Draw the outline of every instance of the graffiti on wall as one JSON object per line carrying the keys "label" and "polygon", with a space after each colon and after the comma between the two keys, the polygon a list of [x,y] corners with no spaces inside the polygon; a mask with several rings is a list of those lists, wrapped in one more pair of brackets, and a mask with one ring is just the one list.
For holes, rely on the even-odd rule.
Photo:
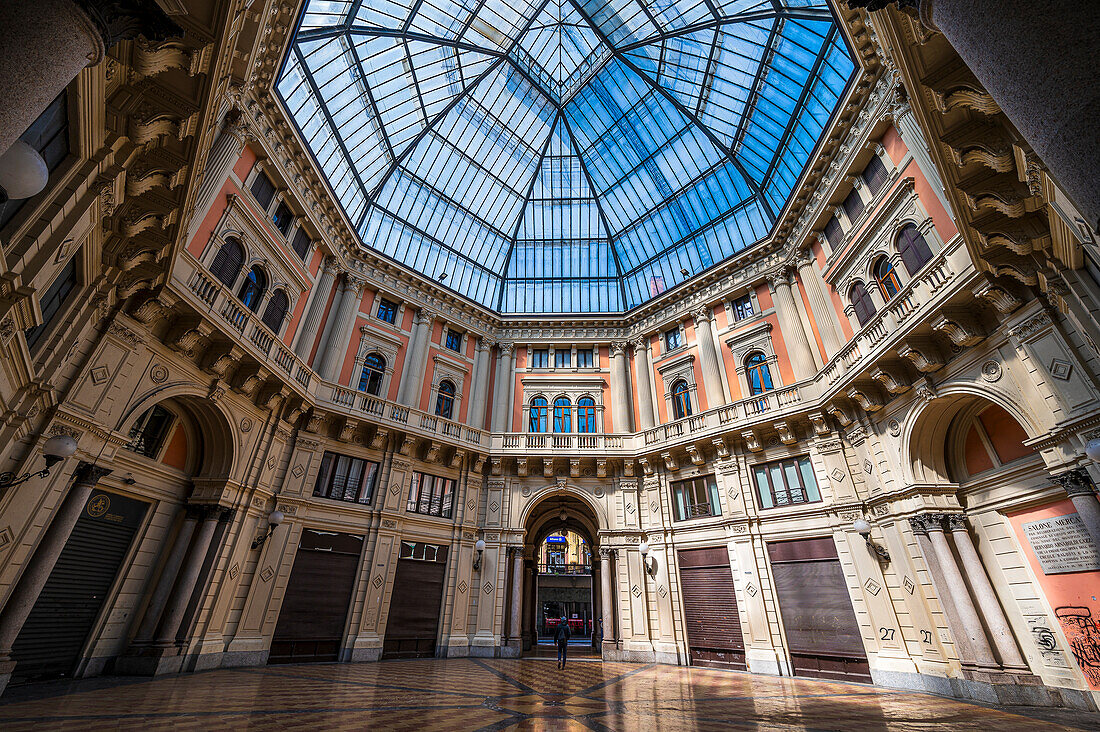
{"label": "graffiti on wall", "polygon": [[1089,607],[1068,605],[1055,608],[1055,614],[1061,625],[1075,659],[1092,686],[1100,686],[1100,626],[1094,618]]}

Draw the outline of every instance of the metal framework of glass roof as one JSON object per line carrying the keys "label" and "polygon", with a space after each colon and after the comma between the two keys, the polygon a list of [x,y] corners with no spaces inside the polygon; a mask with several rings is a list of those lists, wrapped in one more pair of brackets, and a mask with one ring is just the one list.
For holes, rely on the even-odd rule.
{"label": "metal framework of glass roof", "polygon": [[856,68],[824,0],[308,0],[276,87],[365,246],[416,269],[480,304],[503,313],[603,313],[629,310],[768,236]]}

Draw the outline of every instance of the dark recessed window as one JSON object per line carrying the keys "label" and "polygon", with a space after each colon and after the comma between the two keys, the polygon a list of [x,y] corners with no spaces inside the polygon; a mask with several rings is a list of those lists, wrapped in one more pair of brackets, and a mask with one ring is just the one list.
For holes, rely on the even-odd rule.
{"label": "dark recessed window", "polygon": [[397,304],[384,298],[380,297],[376,313],[377,318],[388,323],[393,324],[395,321],[397,309]]}
{"label": "dark recessed window", "polygon": [[238,298],[249,310],[256,312],[267,287],[267,277],[263,270],[257,266],[253,266],[249,271],[242,285],[238,294]]}
{"label": "dark recessed window", "polygon": [[671,351],[680,347],[683,343],[680,329],[678,327],[667,330],[664,334],[665,348],[666,351]]}
{"label": "dark recessed window", "polygon": [[250,190],[254,197],[263,209],[266,211],[272,202],[275,192],[275,186],[264,172],[258,172],[252,182]]}
{"label": "dark recessed window", "polygon": [[589,349],[577,350],[577,368],[593,368],[594,365],[593,350]]}
{"label": "dark recessed window", "polygon": [[321,465],[313,495],[330,499],[363,504],[370,504],[379,471],[379,463],[336,453],[326,451],[323,456]]}
{"label": "dark recessed window", "polygon": [[888,172],[885,166],[877,155],[873,155],[861,176],[867,185],[872,196],[878,193],[886,182],[888,177]]}
{"label": "dark recessed window", "polygon": [[852,287],[849,293],[849,299],[852,306],[858,322],[862,326],[866,325],[876,313],[876,308],[868,292],[862,283],[856,282]]}
{"label": "dark recessed window", "polygon": [[437,395],[437,400],[435,414],[446,419],[453,419],[453,415],[456,391],[454,383],[449,380],[444,380],[439,383]]}
{"label": "dark recessed window", "polygon": [[752,299],[750,295],[746,295],[732,302],[732,307],[735,321],[739,321],[751,317],[754,313]]}
{"label": "dark recessed window", "polygon": [[445,347],[456,352],[461,352],[462,334],[454,330],[448,329],[446,334]]}
{"label": "dark recessed window", "polygon": [[57,315],[67,298],[77,286],[78,280],[76,265],[78,256],[73,256],[44,293],[39,301],[42,318],[42,323],[25,331],[25,337],[29,348],[33,348]]}
{"label": "dark recessed window", "polygon": [[364,360],[364,365],[359,384],[359,390],[364,391],[372,395],[379,396],[386,367],[386,359],[377,353],[371,353],[366,356]]}
{"label": "dark recessed window", "polygon": [[803,503],[821,502],[821,497],[810,461],[807,456],[755,465],[753,469],[758,493],[761,502],[761,509]]}
{"label": "dark recessed window", "polygon": [[926,240],[916,227],[908,223],[899,233],[896,239],[896,246],[902,258],[906,271],[910,276],[914,276],[933,257]]}
{"label": "dark recessed window", "polygon": [[309,252],[312,243],[308,234],[303,228],[299,228],[296,233],[292,244],[292,248],[299,257],[304,260]]}
{"label": "dark recessed window", "polygon": [[874,274],[877,281],[884,300],[888,301],[899,292],[901,285],[895,269],[893,265],[886,256],[881,256],[874,265]]}
{"label": "dark recessed window", "polygon": [[843,232],[842,227],[837,217],[833,215],[826,224],[824,230],[824,235],[826,240],[832,249],[836,249],[841,243],[843,239]]}
{"label": "dark recessed window", "polygon": [[707,475],[688,480],[673,482],[672,487],[675,519],[679,521],[695,518],[721,515],[721,511],[717,486],[714,475]]}
{"label": "dark recessed window", "polygon": [[159,452],[167,436],[168,431],[174,420],[174,414],[160,405],[156,405],[142,414],[130,431],[129,436],[130,441],[126,446],[129,450],[149,458],[155,458]]}
{"label": "dark recessed window", "polygon": [[854,223],[864,210],[864,204],[857,190],[853,189],[843,201],[842,205],[850,221]]}
{"label": "dark recessed window", "polygon": [[571,352],[567,350],[556,350],[554,361],[555,368],[567,368],[571,366]]}
{"label": "dark recessed window", "polygon": [[532,349],[530,356],[531,360],[529,366],[531,368],[547,368],[549,363],[549,353],[548,349]]}
{"label": "dark recessed window", "polygon": [[290,209],[285,202],[280,202],[272,216],[272,220],[276,227],[284,236],[288,233],[294,217]]}
{"label": "dark recessed window", "polygon": [[[69,131],[66,93],[62,92],[43,112],[19,138],[42,155],[51,174],[69,154]],[[0,203],[0,230],[4,227],[16,214],[29,199],[17,199]]]}
{"label": "dark recessed window", "polygon": [[245,254],[241,245],[234,237],[225,241],[215,256],[210,266],[211,274],[217,278],[220,282],[228,287],[232,287],[236,280],[243,264]]}
{"label": "dark recessed window", "polygon": [[289,301],[287,296],[283,290],[277,288],[272,294],[264,311],[262,318],[263,323],[277,335],[278,335],[289,307]]}
{"label": "dark recessed window", "polygon": [[455,480],[422,473],[414,472],[411,483],[406,511],[447,518],[451,516],[455,484]]}

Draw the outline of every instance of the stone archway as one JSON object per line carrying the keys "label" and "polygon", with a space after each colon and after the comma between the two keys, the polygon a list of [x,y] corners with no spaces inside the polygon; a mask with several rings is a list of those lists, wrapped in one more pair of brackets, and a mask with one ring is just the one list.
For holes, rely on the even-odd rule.
{"label": "stone archway", "polygon": [[[520,647],[524,653],[537,653],[542,610],[541,591],[544,599],[559,594],[563,597],[569,596],[571,602],[578,602],[577,598],[586,593],[589,613],[578,613],[580,624],[590,641],[591,655],[598,654],[602,608],[600,567],[598,561],[599,521],[593,507],[580,497],[567,490],[559,490],[544,495],[525,512],[524,531],[521,627]],[[588,549],[588,563],[580,566],[552,567],[540,562],[540,551],[548,537],[564,531],[573,532],[581,538]]]}

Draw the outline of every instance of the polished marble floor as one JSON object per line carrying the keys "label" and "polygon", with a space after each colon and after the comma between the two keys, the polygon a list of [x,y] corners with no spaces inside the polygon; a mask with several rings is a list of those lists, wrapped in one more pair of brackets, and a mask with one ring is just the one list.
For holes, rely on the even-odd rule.
{"label": "polished marble floor", "polygon": [[1100,729],[1100,715],[1029,710],[999,710],[921,694],[843,683],[772,677],[698,668],[577,661],[561,672],[551,660],[491,660],[453,659],[351,664],[323,664],[223,670],[158,679],[102,678],[69,683],[10,688],[0,701],[0,730],[233,729],[317,730],[332,729],[421,731],[450,730],[843,730],[849,732],[880,730],[1033,730]]}

